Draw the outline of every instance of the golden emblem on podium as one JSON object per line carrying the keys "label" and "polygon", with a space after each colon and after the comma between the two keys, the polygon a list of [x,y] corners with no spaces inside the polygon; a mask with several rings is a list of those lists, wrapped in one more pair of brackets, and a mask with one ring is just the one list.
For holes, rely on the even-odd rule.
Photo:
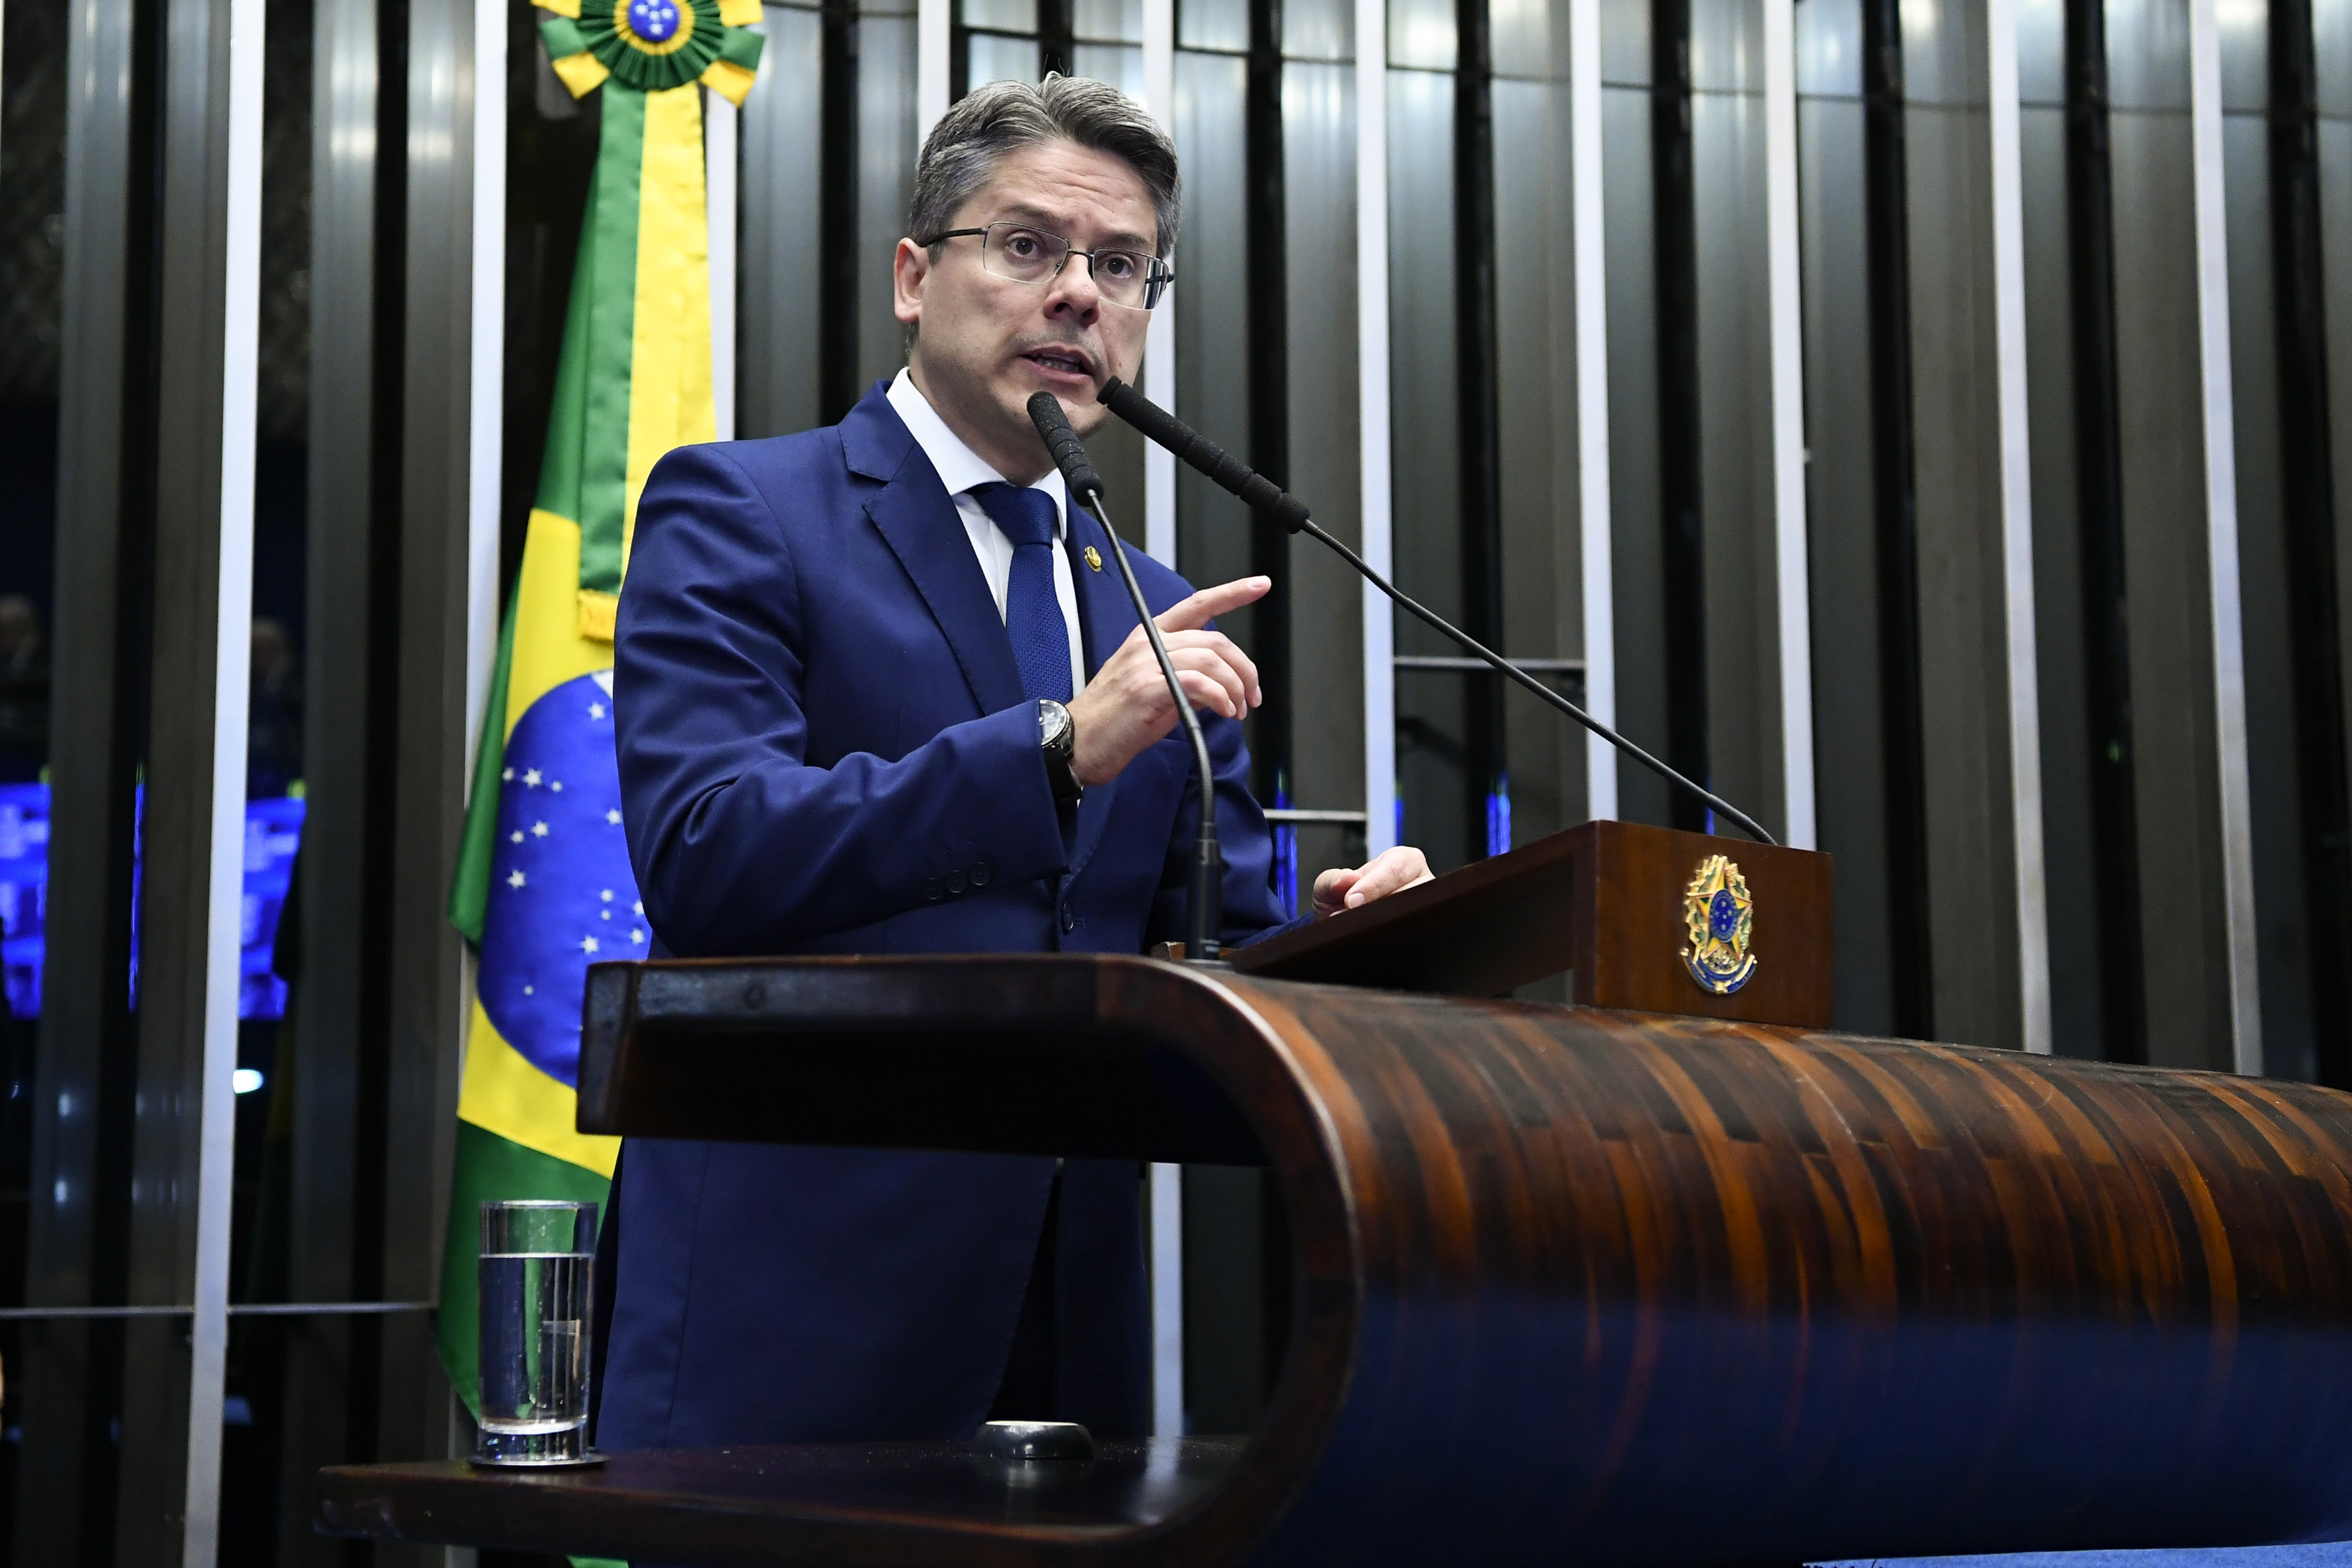
{"label": "golden emblem on podium", "polygon": [[1685,915],[1690,944],[1680,955],[1696,985],[1720,996],[1737,992],[1750,980],[1759,962],[1749,949],[1752,931],[1752,898],[1738,865],[1718,854],[1704,859],[1685,889]]}

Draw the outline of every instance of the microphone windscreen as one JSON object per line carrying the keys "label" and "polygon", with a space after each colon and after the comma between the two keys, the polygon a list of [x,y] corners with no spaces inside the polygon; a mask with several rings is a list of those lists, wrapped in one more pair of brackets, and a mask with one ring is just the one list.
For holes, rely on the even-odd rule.
{"label": "microphone windscreen", "polygon": [[1295,533],[1310,515],[1305,506],[1117,377],[1111,378],[1098,397],[1115,415],[1255,509],[1273,515],[1286,529]]}
{"label": "microphone windscreen", "polygon": [[1073,499],[1102,495],[1105,486],[1053,394],[1042,391],[1033,395],[1027,405],[1029,414],[1048,451],[1061,472]]}

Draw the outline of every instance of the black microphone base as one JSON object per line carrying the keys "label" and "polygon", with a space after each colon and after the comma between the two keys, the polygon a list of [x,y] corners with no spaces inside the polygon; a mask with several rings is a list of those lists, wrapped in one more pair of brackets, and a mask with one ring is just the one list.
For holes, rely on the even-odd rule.
{"label": "black microphone base", "polygon": [[1146,956],[1156,960],[1181,964],[1187,968],[1227,972],[1235,972],[1235,964],[1223,957],[1188,958],[1188,943],[1182,942],[1167,942],[1154,944]]}

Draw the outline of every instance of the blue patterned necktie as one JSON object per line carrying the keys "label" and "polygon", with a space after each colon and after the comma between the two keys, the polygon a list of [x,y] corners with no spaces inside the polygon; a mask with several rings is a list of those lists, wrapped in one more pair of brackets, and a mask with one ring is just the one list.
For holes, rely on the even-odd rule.
{"label": "blue patterned necktie", "polygon": [[1069,701],[1073,694],[1068,628],[1055,594],[1053,556],[1058,510],[1051,496],[1043,490],[998,482],[978,486],[971,493],[1014,546],[1005,605],[1005,625],[1027,698]]}

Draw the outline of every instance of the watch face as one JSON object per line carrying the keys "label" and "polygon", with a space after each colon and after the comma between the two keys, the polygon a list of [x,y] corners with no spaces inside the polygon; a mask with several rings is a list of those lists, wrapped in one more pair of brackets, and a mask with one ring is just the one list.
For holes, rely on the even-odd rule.
{"label": "watch face", "polygon": [[1063,704],[1047,699],[1039,703],[1040,744],[1049,747],[1056,743],[1070,727],[1071,721],[1067,710]]}

